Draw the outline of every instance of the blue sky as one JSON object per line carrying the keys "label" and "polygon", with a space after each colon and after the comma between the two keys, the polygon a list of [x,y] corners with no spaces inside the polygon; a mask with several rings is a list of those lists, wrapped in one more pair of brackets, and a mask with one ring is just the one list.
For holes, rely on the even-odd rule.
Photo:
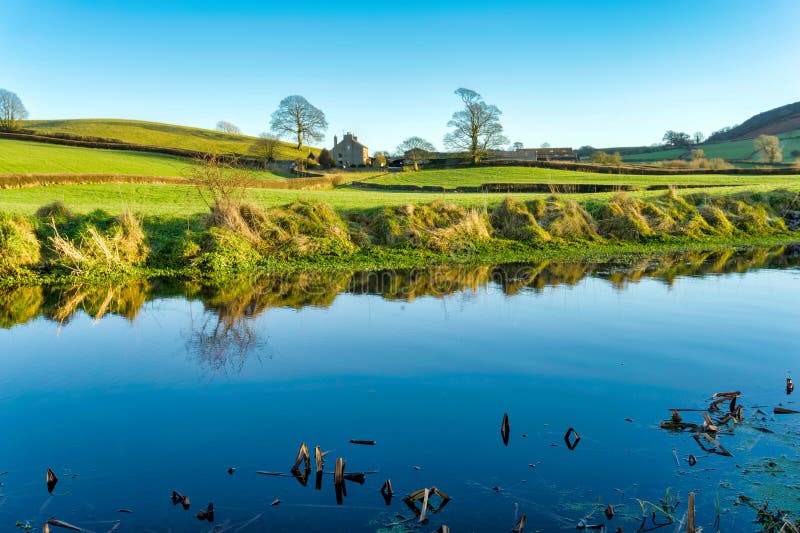
{"label": "blue sky", "polygon": [[502,110],[507,137],[526,145],[605,146],[648,144],[659,141],[665,129],[706,132],[739,122],[758,112],[800,100],[800,3],[795,0],[608,1],[538,2],[407,1],[394,3],[342,2],[196,1],[101,2],[85,0],[8,1],[0,21],[0,86],[18,93],[34,119],[107,117],[141,119],[213,128],[218,120],[229,120],[251,135],[268,129],[269,115],[286,95],[301,94],[326,113],[330,126],[325,144],[330,144],[334,134],[352,130],[372,149],[392,149],[407,136],[420,135],[441,148],[447,121],[459,104],[453,91],[461,86],[476,90]]}

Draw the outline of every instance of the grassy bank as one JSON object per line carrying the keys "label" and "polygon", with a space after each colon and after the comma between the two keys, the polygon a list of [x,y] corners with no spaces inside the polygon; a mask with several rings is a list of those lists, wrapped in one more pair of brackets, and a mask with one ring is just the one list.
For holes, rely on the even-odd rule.
{"label": "grassy bank", "polygon": [[85,278],[145,277],[167,275],[191,279],[223,279],[253,270],[375,269],[420,266],[435,263],[475,263],[527,261],[549,257],[608,257],[619,254],[758,243],[786,243],[800,240],[795,223],[800,204],[797,192],[782,190],[729,194],[692,193],[680,196],[675,190],[645,197],[620,194],[574,199],[568,197],[536,195],[529,198],[499,198],[489,206],[464,206],[442,200],[344,208],[309,199],[295,199],[278,207],[251,198],[234,197],[218,190],[201,191],[187,187],[183,193],[192,195],[207,208],[181,217],[165,208],[163,214],[143,214],[130,206],[117,212],[98,210],[80,212],[61,202],[39,207],[34,214],[5,211],[0,220],[0,273],[5,284]]}

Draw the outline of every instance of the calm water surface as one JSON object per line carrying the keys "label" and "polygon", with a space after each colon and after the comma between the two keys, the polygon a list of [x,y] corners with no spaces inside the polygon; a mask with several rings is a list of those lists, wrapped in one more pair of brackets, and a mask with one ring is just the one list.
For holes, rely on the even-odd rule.
{"label": "calm water surface", "polygon": [[[454,531],[508,531],[523,512],[528,515],[527,531],[574,530],[580,520],[636,532],[642,519],[638,499],[657,503],[668,491],[679,499],[675,517],[683,517],[687,492],[697,491],[698,522],[712,532],[719,508],[721,531],[756,531],[753,508],[740,503],[739,494],[800,513],[797,445],[800,416],[772,417],[773,406],[794,406],[783,387],[800,356],[800,257],[792,248],[690,254],[640,261],[633,265],[552,263],[373,274],[266,276],[215,289],[152,283],[110,287],[27,288],[0,292],[0,473],[0,531],[15,531],[14,523],[28,521],[36,531],[51,516],[91,531],[109,531],[119,519],[119,531],[365,531],[414,529],[418,521],[390,525],[415,516],[401,498],[419,488],[436,486],[453,499],[418,530],[429,532],[446,523]],[[703,408],[714,391],[742,390],[746,420],[720,439],[734,458],[704,453],[690,436],[658,429],[669,408]],[[321,490],[316,490],[313,471],[306,487],[293,477],[257,475],[257,471],[289,472],[301,441],[328,451]],[[363,485],[348,481],[342,504],[338,506],[331,473],[336,457],[345,458],[348,472],[369,472]],[[215,504],[215,523],[200,522],[194,514],[210,502]],[[192,497],[189,512],[169,501],[173,489]],[[583,437],[572,452],[564,444],[563,435],[572,426]],[[512,436],[505,447],[499,432],[503,413],[509,413]],[[396,495],[388,506],[378,489],[390,477]],[[48,466],[61,478],[50,495],[44,483]],[[611,502],[617,514],[609,523],[601,511]],[[350,445],[349,439],[376,440],[377,446]],[[699,413],[686,412],[684,419],[702,423]],[[696,467],[686,464],[690,453],[699,458]]]}

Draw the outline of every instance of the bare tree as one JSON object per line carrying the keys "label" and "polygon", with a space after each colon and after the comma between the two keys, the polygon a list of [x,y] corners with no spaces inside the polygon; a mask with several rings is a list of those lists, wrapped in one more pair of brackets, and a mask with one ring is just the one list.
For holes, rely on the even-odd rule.
{"label": "bare tree", "polygon": [[782,149],[780,145],[780,140],[777,136],[760,135],[754,142],[755,151],[761,153],[761,160],[772,163],[776,163],[782,161]]}
{"label": "bare tree", "polygon": [[396,149],[405,156],[404,157],[412,161],[415,171],[419,171],[419,161],[428,157],[431,152],[435,151],[435,148],[433,144],[418,136],[406,138]]}
{"label": "bare tree", "polygon": [[28,112],[19,97],[14,93],[0,88],[0,130],[9,131],[13,131],[20,128],[20,121],[28,118]]}
{"label": "bare tree", "polygon": [[259,138],[250,149],[250,153],[254,154],[263,159],[264,167],[267,170],[269,163],[275,162],[280,142],[275,134],[264,132],[259,135]]}
{"label": "bare tree", "polygon": [[705,139],[705,137],[703,133],[699,131],[694,133],[693,138],[694,144],[701,144]]}
{"label": "bare tree", "polygon": [[295,137],[297,141],[297,149],[301,148],[304,142],[313,141],[321,141],[324,137],[324,133],[328,126],[324,113],[319,109],[310,104],[303,96],[293,95],[285,98],[281,101],[278,108],[271,116],[270,129],[280,137],[286,135]]}
{"label": "bare tree", "polygon": [[444,144],[452,149],[466,151],[474,163],[478,163],[488,150],[498,148],[508,143],[508,139],[502,134],[503,128],[499,120],[501,112],[496,106],[486,104],[479,93],[468,89],[460,88],[454,92],[462,99],[463,109],[455,112],[447,125],[455,129],[444,137]]}
{"label": "bare tree", "polygon": [[216,127],[217,130],[222,132],[234,134],[242,134],[241,130],[237,126],[232,123],[222,120],[217,122]]}

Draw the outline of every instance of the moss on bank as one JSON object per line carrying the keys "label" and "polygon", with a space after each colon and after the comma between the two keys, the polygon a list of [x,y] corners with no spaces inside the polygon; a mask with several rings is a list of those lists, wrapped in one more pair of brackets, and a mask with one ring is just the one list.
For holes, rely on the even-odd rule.
{"label": "moss on bank", "polygon": [[217,200],[207,215],[190,221],[165,218],[140,220],[128,211],[116,217],[100,211],[85,215],[73,215],[66,205],[55,204],[44,207],[32,218],[0,216],[0,284],[76,278],[150,277],[163,274],[190,279],[222,279],[256,268],[271,270],[408,267],[447,262],[474,263],[522,261],[548,256],[609,255],[620,252],[729,244],[794,242],[800,239],[797,233],[788,230],[783,217],[800,209],[798,194],[780,190],[764,194],[744,194],[721,196],[702,194],[679,196],[674,190],[649,201],[618,194],[607,201],[581,204],[555,196],[523,203],[510,198],[491,210],[468,209],[439,201],[340,213],[324,203],[302,201],[270,210],[246,201]]}

